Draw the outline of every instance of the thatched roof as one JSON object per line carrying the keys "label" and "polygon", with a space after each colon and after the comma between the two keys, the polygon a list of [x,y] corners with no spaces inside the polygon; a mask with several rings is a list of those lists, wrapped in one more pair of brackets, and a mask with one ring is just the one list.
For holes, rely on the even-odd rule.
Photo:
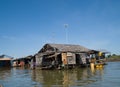
{"label": "thatched roof", "polygon": [[40,53],[50,51],[52,51],[50,50],[51,48],[53,52],[54,51],[59,52],[87,52],[91,50],[83,46],[79,45],[65,44],[45,44],[42,49],[37,53]]}

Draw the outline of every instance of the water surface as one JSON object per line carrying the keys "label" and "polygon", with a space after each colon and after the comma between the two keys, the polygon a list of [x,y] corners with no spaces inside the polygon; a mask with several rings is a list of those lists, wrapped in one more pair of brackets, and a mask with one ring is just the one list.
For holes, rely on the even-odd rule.
{"label": "water surface", "polygon": [[19,68],[0,68],[0,84],[4,86],[5,87],[39,87],[120,87],[120,62],[109,62],[104,68],[100,68],[93,70],[92,70],[89,68],[80,68],[69,70],[33,70],[17,67]]}

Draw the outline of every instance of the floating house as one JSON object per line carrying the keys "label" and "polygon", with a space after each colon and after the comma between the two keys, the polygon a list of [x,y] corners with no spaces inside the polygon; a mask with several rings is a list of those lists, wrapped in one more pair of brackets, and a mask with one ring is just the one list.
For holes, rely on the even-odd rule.
{"label": "floating house", "polygon": [[70,67],[78,66],[82,66],[87,64],[86,58],[87,58],[89,52],[91,52],[91,50],[85,47],[79,45],[63,44],[45,44],[43,47],[35,56],[36,63],[37,67],[42,67],[43,69],[46,68],[58,68],[62,66],[69,68]]}
{"label": "floating house", "polygon": [[16,67],[25,67],[23,66],[27,67],[30,67],[30,63],[33,58],[35,59],[34,56],[30,55],[29,56],[18,58],[13,60],[13,65],[11,66]]}
{"label": "floating house", "polygon": [[1,55],[0,58],[0,67],[11,67],[11,62],[13,58],[9,56],[5,55]]}

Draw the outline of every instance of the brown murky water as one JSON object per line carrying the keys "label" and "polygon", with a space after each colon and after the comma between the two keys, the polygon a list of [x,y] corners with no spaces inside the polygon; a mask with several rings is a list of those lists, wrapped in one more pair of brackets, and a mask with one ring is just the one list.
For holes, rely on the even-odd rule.
{"label": "brown murky water", "polygon": [[22,68],[18,67],[20,68],[0,68],[0,84],[4,86],[2,87],[120,87],[120,62],[109,62],[108,65],[107,65],[103,68],[96,69],[93,71],[92,72],[90,68],[80,68],[69,70],[33,70]]}

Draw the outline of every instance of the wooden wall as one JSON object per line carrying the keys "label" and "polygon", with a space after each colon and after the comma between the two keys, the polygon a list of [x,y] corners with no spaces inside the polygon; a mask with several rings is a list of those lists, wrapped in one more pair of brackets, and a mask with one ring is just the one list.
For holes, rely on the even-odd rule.
{"label": "wooden wall", "polygon": [[63,64],[76,64],[76,58],[74,53],[66,52],[68,53],[62,53],[62,60]]}

